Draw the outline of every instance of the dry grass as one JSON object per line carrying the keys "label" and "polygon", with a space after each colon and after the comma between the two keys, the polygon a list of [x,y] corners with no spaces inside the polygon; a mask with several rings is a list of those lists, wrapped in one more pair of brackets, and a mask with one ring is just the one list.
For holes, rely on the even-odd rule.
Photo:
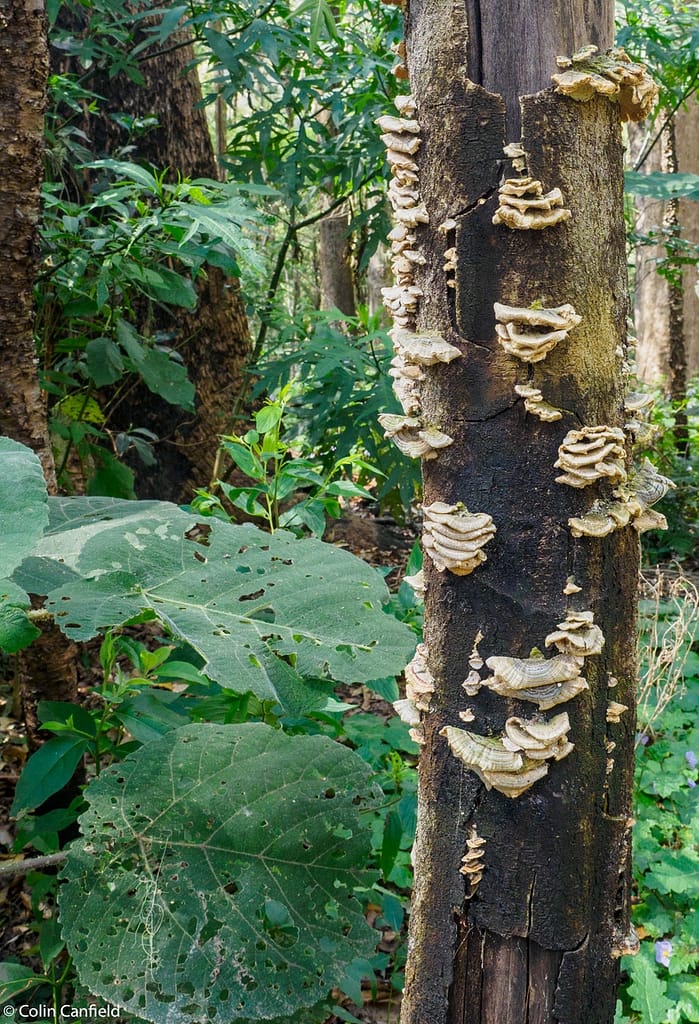
{"label": "dry grass", "polygon": [[638,701],[638,723],[637,745],[653,734],[653,724],[672,700],[685,692],[684,667],[691,649],[699,616],[699,592],[695,584],[680,572],[657,569],[654,574],[641,577],[641,605],[640,636],[643,656],[639,674]]}

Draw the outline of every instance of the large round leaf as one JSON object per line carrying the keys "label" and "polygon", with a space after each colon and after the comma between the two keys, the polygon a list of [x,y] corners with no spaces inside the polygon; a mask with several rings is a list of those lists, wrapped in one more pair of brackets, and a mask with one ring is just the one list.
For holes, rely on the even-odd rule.
{"label": "large round leaf", "polygon": [[288,736],[263,724],[193,725],[173,731],[103,773],[87,787],[88,810],[80,819],[84,837],[70,848],[59,895],[63,933],[83,983],[96,994],[144,1019],[165,1024],[291,1018],[305,1007],[315,1007],[340,980],[349,961],[372,954],[376,936],[367,925],[352,888],[368,879],[359,869],[369,855],[369,838],[359,819],[358,806],[369,793],[368,766],[354,753],[324,737]]}
{"label": "large round leaf", "polygon": [[[234,525],[211,519],[203,521],[167,503],[113,502],[56,524],[36,548],[37,556],[78,572],[78,578],[49,591],[47,608],[55,613],[58,624],[72,639],[86,640],[110,626],[121,625],[144,613],[157,617],[173,635],[185,640],[204,658],[204,671],[220,685],[242,692],[251,691],[263,700],[278,700],[285,709],[299,710],[308,697],[302,680],[327,678],[346,683],[366,682],[400,672],[413,652],[415,639],[409,628],[381,610],[389,595],[384,582],[376,571],[349,553],[317,540],[300,540],[282,530],[271,536],[250,525]],[[27,589],[46,594],[46,586],[36,573],[44,563],[34,558],[35,578],[23,571],[17,577]],[[72,499],[71,507],[83,507],[79,499]]]}
{"label": "large round leaf", "polygon": [[0,578],[8,577],[26,556],[30,554],[36,542],[42,535],[48,521],[47,492],[40,461],[31,449],[7,437],[0,437]]}

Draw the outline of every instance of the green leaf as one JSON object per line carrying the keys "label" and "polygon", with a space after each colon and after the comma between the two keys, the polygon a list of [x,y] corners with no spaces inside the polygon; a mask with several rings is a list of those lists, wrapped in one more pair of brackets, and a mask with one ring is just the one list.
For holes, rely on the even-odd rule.
{"label": "green leaf", "polygon": [[130,323],[120,319],[117,323],[117,338],[134,365],[134,369],[139,373],[148,389],[170,403],[190,410],[194,408],[195,387],[189,379],[186,367],[172,358],[168,352],[145,343]]}
{"label": "green leaf", "polygon": [[65,943],[61,936],[61,927],[57,916],[43,919],[41,923],[39,939],[39,949],[43,967],[45,971],[49,971],[53,960],[58,956],[65,946]]}
{"label": "green leaf", "polygon": [[668,1011],[674,1006],[666,994],[667,986],[658,976],[648,955],[639,955],[631,960],[629,971],[632,977],[628,990],[629,995],[632,1001],[632,1008],[641,1013],[643,1024],[666,1024]]}
{"label": "green leaf", "polygon": [[43,729],[51,729],[55,723],[85,734],[90,737],[95,737],[97,728],[95,719],[83,706],[64,701],[49,701],[43,700],[38,703],[37,714]]}
{"label": "green leaf", "polygon": [[[8,654],[13,654],[28,647],[40,634],[40,630],[29,620],[24,609],[6,600],[0,603],[0,649]],[[7,588],[8,581],[0,581],[0,586],[3,590]],[[30,603],[27,599],[25,607]]]}
{"label": "green leaf", "polygon": [[384,822],[383,837],[380,858],[380,867],[383,878],[387,880],[395,863],[403,833],[401,820],[397,812],[392,810],[387,815]]}
{"label": "green leaf", "polygon": [[116,498],[126,499],[135,497],[134,486],[134,473],[130,468],[105,449],[99,449],[95,456],[102,465],[93,474],[88,481],[86,491],[90,495],[110,496]]}
{"label": "green leaf", "polygon": [[691,173],[674,173],[654,172],[646,174],[632,171],[628,171],[624,174],[626,191],[647,197],[662,199],[676,198],[680,196],[699,201],[699,175]]}
{"label": "green leaf", "polygon": [[347,961],[371,955],[377,935],[367,925],[353,888],[368,881],[356,866],[366,862],[370,847],[356,805],[368,796],[370,770],[352,752],[321,736],[288,736],[263,724],[188,725],[130,755],[119,765],[104,771],[86,790],[90,808],[80,819],[83,837],[69,848],[59,899],[64,934],[82,982],[95,994],[154,1024],[189,1024],[193,1017],[219,1024],[241,1019],[290,1019],[305,1007],[314,1007],[340,979]]}
{"label": "green leaf", "polygon": [[663,860],[653,865],[652,871],[647,872],[644,883],[662,893],[675,893],[682,894],[690,900],[699,898],[699,854],[690,848],[677,851],[663,850]]}
{"label": "green leaf", "polygon": [[48,741],[27,760],[17,785],[10,814],[17,815],[22,811],[34,809],[59,790],[70,780],[87,747],[88,741],[70,735],[53,738]]}
{"label": "green leaf", "polygon": [[[327,696],[314,684],[304,684],[302,677],[357,683],[400,672],[410,657],[415,637],[409,628],[381,610],[389,594],[378,573],[349,553],[315,540],[298,540],[282,530],[271,536],[250,525],[237,526],[217,520],[206,520],[207,544],[197,543],[191,532],[201,530],[199,519],[167,503],[115,503],[103,506],[93,522],[80,516],[46,535],[35,552],[80,572],[81,578],[50,592],[47,606],[64,632],[73,639],[86,640],[112,626],[122,625],[145,611],[159,619],[172,635],[185,641],[204,658],[203,671],[219,684],[241,693],[250,690],[262,700],[277,700],[286,708]],[[78,502],[85,509],[84,499],[62,499],[70,510]],[[109,515],[125,515],[124,523],[113,522]],[[34,586],[42,593],[42,582],[36,579]]]}
{"label": "green leaf", "polygon": [[29,968],[13,962],[1,962],[0,967],[0,1003],[5,1003],[47,980],[41,976],[37,975]]}
{"label": "green leaf", "polygon": [[88,372],[97,387],[103,387],[114,383],[121,377],[124,371],[124,363],[118,347],[110,338],[100,337],[90,340],[85,348],[85,352]]}
{"label": "green leaf", "polygon": [[41,537],[48,522],[47,493],[40,461],[31,449],[7,437],[0,437],[0,578],[8,577],[27,555],[31,553],[37,540]]}
{"label": "green leaf", "polygon": [[282,409],[277,404],[269,404],[260,409],[255,415],[255,423],[257,431],[261,434],[264,434],[271,430],[280,422],[282,415]]}
{"label": "green leaf", "polygon": [[162,266],[154,267],[147,267],[135,264],[122,267],[125,276],[141,287],[142,291],[150,297],[166,304],[177,306],[192,310],[196,308],[198,300],[196,290],[190,280],[177,273]]}

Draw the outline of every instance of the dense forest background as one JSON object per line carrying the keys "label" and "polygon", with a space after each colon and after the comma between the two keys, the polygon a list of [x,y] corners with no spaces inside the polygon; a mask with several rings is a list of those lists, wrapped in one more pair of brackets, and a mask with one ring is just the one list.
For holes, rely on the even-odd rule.
{"label": "dense forest background", "polygon": [[[251,993],[241,1020],[396,1021],[402,985],[415,813],[416,743],[393,712],[402,668],[422,633],[421,597],[402,577],[418,573],[419,466],[386,437],[377,416],[401,411],[391,387],[392,349],[380,289],[389,285],[387,169],[376,119],[390,111],[401,86],[401,5],[379,0],[162,4],[104,0],[51,0],[48,5],[48,68],[39,218],[24,266],[33,270],[22,286],[8,272],[4,295],[16,318],[5,317],[2,433],[39,451],[54,500],[83,497],[99,517],[103,499],[168,501],[207,524],[202,543],[227,544],[224,524],[255,524],[272,536],[273,558],[295,560],[279,528],[309,543],[324,537],[378,567],[392,590],[372,589],[367,604],[386,607],[391,620],[356,621],[368,651],[363,683],[293,649],[294,681],[269,672],[275,691],[212,683],[223,659],[190,622],[117,613],[108,628],[73,630],[81,653],[24,606],[24,639],[9,641],[16,613],[1,619],[5,743],[0,778],[12,817],[0,832],[9,867],[20,857],[49,859],[9,878],[0,903],[3,914],[2,998],[41,1007],[113,995],[123,966],[106,929],[96,964],[79,964],[82,863],[74,863],[59,924],[55,874],[85,806],[81,793],[86,780],[186,723],[260,724],[297,737],[337,739],[362,762],[344,764],[346,808],[331,827],[348,841],[345,885],[362,896],[353,911],[379,930],[328,960],[325,993],[309,982],[307,963],[293,980],[312,994],[297,1006]],[[696,802],[699,731],[698,652],[699,252],[699,12],[694,4],[637,0],[618,4],[618,43],[660,83],[660,100],[649,122],[627,129],[627,221],[638,415],[650,408],[643,451],[676,486],[659,504],[669,528],[646,533],[639,705],[634,917],[642,952],[626,960],[616,1020],[653,1024],[699,1022],[699,813]],[[158,975],[152,907],[168,839],[149,880],[123,896],[139,923],[135,940]],[[13,478],[16,449],[1,451],[7,471],[2,497],[14,515],[44,502],[31,466]],[[65,502],[54,518],[19,586],[27,589],[40,559],[56,559],[72,528]],[[281,899],[267,898],[259,929],[283,944],[299,923]],[[375,580],[308,547],[323,585],[330,579],[368,590]],[[0,224],[8,251],[25,199],[13,195]],[[2,94],[36,88],[7,61]],[[351,841],[355,793],[362,792],[366,841]],[[145,1000],[122,1019],[160,1020],[163,1009]],[[35,138],[26,153],[6,154],[29,169],[39,150]],[[106,543],[93,557],[114,565],[121,555]],[[72,580],[82,616],[91,598]],[[23,343],[22,308],[32,330],[31,347]],[[46,587],[67,584],[55,564]],[[291,596],[305,586],[300,575],[289,582]],[[337,649],[354,641],[337,631]],[[132,771],[148,774],[146,756]],[[341,764],[331,771],[340,792]],[[340,938],[328,928],[327,949]],[[20,298],[33,285],[33,304]]]}

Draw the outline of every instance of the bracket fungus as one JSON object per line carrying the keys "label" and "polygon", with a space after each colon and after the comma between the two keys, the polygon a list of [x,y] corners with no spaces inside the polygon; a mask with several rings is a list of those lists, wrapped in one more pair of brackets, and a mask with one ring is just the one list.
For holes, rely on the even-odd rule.
{"label": "bracket fungus", "polygon": [[542,183],[530,177],[520,177],[506,180],[499,190],[499,205],[492,219],[494,225],[502,224],[514,230],[539,230],[556,225],[571,218],[571,211],[563,207],[563,196],[560,188],[554,188],[544,195]]}
{"label": "bracket fungus", "polygon": [[593,613],[589,611],[569,611],[564,622],[557,624],[557,629],[545,638],[545,647],[555,645],[562,654],[571,656],[575,659],[581,659],[600,654],[605,641],[602,631],[593,621]]}
{"label": "bracket fungus", "polygon": [[578,538],[584,536],[596,538],[601,538],[627,525],[631,518],[631,510],[628,504],[620,501],[612,502],[599,500],[594,502],[590,510],[582,516],[569,518],[568,523],[573,537]]}
{"label": "bracket fungus", "polygon": [[414,97],[410,94],[396,96],[394,103],[396,108],[401,116],[412,117],[416,111],[416,103]]}
{"label": "bracket fungus", "polygon": [[402,581],[412,588],[417,598],[423,598],[425,593],[426,586],[425,581],[424,570],[421,568],[418,572],[412,575],[405,575]]}
{"label": "bracket fungus", "polygon": [[626,480],[626,472],[623,461],[625,453],[624,443],[625,437],[623,429],[605,426],[594,426],[568,431],[558,451],[559,459],[553,464],[565,472],[556,478],[556,482],[576,488],[585,488],[600,479],[605,479],[612,483]]}
{"label": "bracket fungus", "polygon": [[471,898],[482,878],[484,867],[483,861],[485,850],[486,840],[478,835],[474,825],[466,842],[467,850],[461,861],[460,873],[466,876],[470,884],[466,899]]}
{"label": "bracket fungus", "polygon": [[523,173],[526,165],[526,153],[520,142],[514,142],[506,145],[503,149],[504,155],[511,160],[514,170],[521,174]]}
{"label": "bracket fungus", "polygon": [[616,724],[620,722],[621,715],[628,711],[628,706],[611,700],[607,705],[606,718],[607,723]]}
{"label": "bracket fungus", "polygon": [[448,363],[461,356],[460,350],[446,341],[438,332],[427,331],[416,333],[405,330],[400,330],[392,333],[395,350],[408,361],[423,366],[430,366],[439,363]]}
{"label": "bracket fungus", "polygon": [[427,665],[428,649],[427,644],[419,643],[412,660],[405,668],[406,688],[406,698],[413,703],[418,710],[428,711],[430,700],[434,691],[435,681]]}
{"label": "bracket fungus", "polygon": [[538,780],[548,774],[548,764],[527,758],[518,752],[509,750],[504,746],[501,738],[487,737],[476,734],[454,727],[447,726],[440,730],[440,735],[445,737],[453,754],[469,769],[479,776],[488,790],[493,788],[510,798],[516,798],[528,789]]}
{"label": "bracket fungus", "polygon": [[580,660],[576,657],[562,654],[549,659],[543,657],[520,659],[502,656],[493,656],[486,660],[487,667],[493,672],[493,676],[485,680],[482,684],[502,696],[538,703],[539,710],[546,710],[570,700],[589,687],[586,681],[580,674]]}
{"label": "bracket fungus", "polygon": [[567,739],[570,728],[570,723],[567,713],[563,712],[548,721],[535,718],[529,720],[516,717],[511,717],[506,720],[503,744],[507,749],[523,752],[528,758],[535,760],[561,760],[573,751],[574,745]]}
{"label": "bracket fungus", "polygon": [[673,481],[659,473],[655,466],[646,457],[640,466],[633,467],[628,480],[628,487],[633,503],[638,505],[639,510],[638,514],[645,509],[653,505],[660,500],[672,489],[676,489],[676,485]]}
{"label": "bracket fungus", "polygon": [[453,444],[453,438],[430,425],[423,425],[422,420],[415,417],[390,414],[381,414],[378,418],[380,424],[384,429],[386,437],[393,441],[400,451],[412,458],[435,459],[440,450]]}
{"label": "bracket fungus", "polygon": [[557,64],[562,72],[552,76],[557,91],[577,101],[587,101],[597,94],[605,96],[619,104],[622,121],[640,121],[646,118],[653,108],[659,93],[659,87],[647,73],[645,65],[632,62],[622,48],[614,48],[600,55],[596,46],[590,45],[578,51],[570,57],[557,57]]}
{"label": "bracket fungus", "polygon": [[528,363],[534,363],[543,360],[556,345],[567,337],[568,333],[581,322],[581,318],[569,303],[553,308],[521,308],[495,303],[496,332],[500,343],[507,353]]}
{"label": "bracket fungus", "polygon": [[482,548],[493,538],[496,531],[491,516],[486,513],[469,513],[462,504],[451,505],[439,501],[424,507],[423,534],[423,546],[439,572],[447,570],[458,576],[469,574],[487,558]]}
{"label": "bracket fungus", "polygon": [[544,422],[553,422],[561,419],[563,414],[561,410],[544,401],[541,390],[529,385],[515,385],[514,389],[517,394],[524,399],[524,406],[526,411],[535,416]]}

